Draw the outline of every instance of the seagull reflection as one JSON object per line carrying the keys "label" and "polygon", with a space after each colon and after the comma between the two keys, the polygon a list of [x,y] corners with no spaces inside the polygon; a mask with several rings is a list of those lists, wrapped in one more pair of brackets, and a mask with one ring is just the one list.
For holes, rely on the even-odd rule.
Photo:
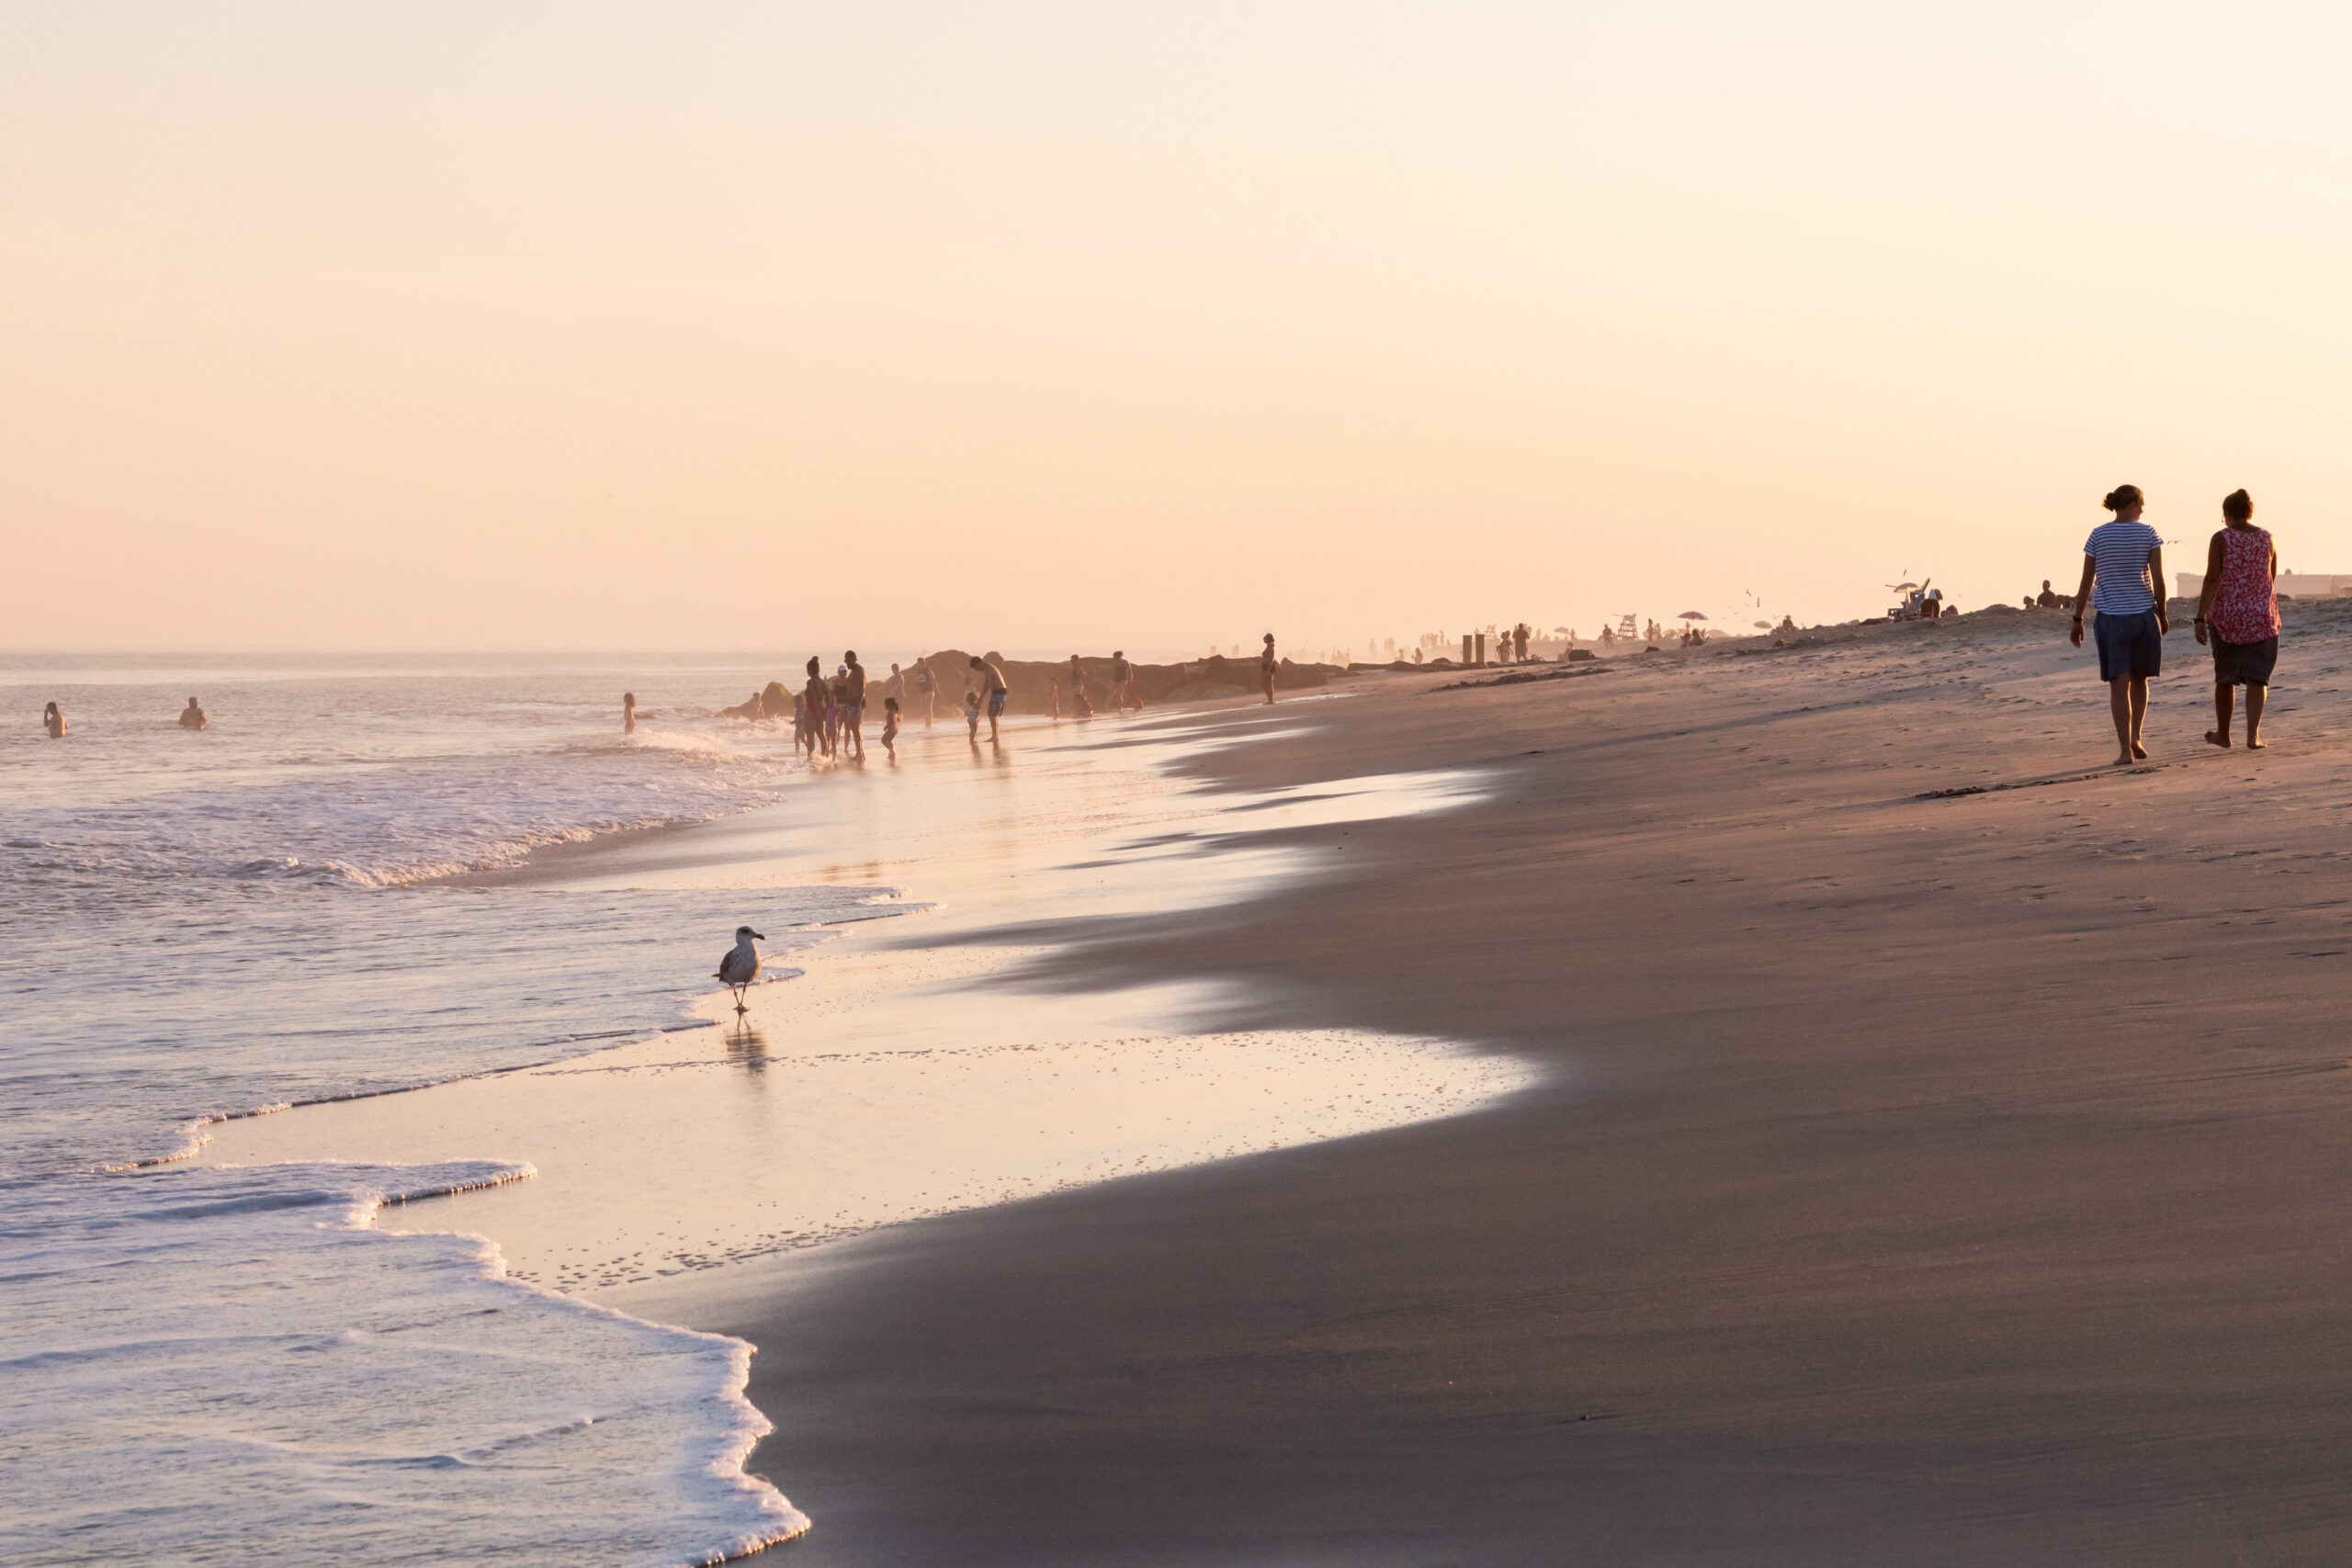
{"label": "seagull reflection", "polygon": [[760,1070],[764,1067],[768,1055],[767,1045],[763,1035],[757,1027],[746,1019],[729,1028],[725,1037],[729,1057],[754,1070]]}

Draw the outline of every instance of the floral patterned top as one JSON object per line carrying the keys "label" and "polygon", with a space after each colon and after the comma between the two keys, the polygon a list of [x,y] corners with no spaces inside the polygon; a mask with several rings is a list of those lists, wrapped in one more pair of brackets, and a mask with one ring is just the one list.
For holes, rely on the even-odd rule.
{"label": "floral patterned top", "polygon": [[2207,619],[2211,632],[2232,644],[2257,643],[2277,636],[2280,626],[2271,568],[2272,537],[2265,529],[2227,527],[2221,531],[2224,548],[2220,581]]}

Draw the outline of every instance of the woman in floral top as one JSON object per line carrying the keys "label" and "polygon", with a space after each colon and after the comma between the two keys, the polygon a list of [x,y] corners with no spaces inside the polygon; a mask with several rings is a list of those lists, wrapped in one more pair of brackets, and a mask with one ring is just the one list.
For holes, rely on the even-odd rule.
{"label": "woman in floral top", "polygon": [[2260,728],[2269,679],[2275,666],[2280,624],[2275,591],[2278,558],[2271,535],[2251,525],[2252,502],[2246,491],[2239,489],[2222,502],[2226,525],[2212,536],[2194,629],[2198,642],[2211,644],[2215,666],[2217,728],[2205,734],[2207,742],[2224,749],[2231,747],[2233,686],[2245,686],[2246,747],[2261,750]]}

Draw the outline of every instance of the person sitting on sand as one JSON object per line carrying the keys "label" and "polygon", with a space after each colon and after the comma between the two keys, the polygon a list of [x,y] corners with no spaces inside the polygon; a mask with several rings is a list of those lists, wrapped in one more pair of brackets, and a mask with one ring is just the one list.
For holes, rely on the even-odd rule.
{"label": "person sitting on sand", "polygon": [[2096,591],[2096,637],[2102,679],[2110,686],[2111,714],[2120,747],[2117,765],[2126,765],[2149,755],[2141,741],[2148,702],[2148,681],[2161,674],[2162,638],[2168,628],[2160,536],[2142,519],[2145,498],[2136,486],[2121,485],[2103,501],[2115,517],[2093,530],[2086,542],[2084,565],[2070,628],[2070,644],[2080,648],[2084,637],[2084,616]]}
{"label": "person sitting on sand", "polygon": [[48,737],[51,739],[62,738],[67,732],[67,722],[57,702],[51,701],[46,705],[43,716],[44,728]]}
{"label": "person sitting on sand", "polygon": [[2241,488],[2222,501],[2224,525],[2211,540],[2204,586],[2198,604],[2194,635],[2200,644],[2211,642],[2214,662],[2216,728],[2205,733],[2207,742],[2224,749],[2230,748],[2234,686],[2245,686],[2246,748],[2263,749],[2260,728],[2266,704],[2267,682],[2275,667],[2280,625],[2275,585],[2279,562],[2272,536],[2251,524],[2253,508],[2249,494]]}
{"label": "person sitting on sand", "polygon": [[197,696],[191,695],[188,700],[187,708],[178,716],[177,724],[185,729],[199,731],[209,728],[209,716],[199,705]]}
{"label": "person sitting on sand", "polygon": [[998,742],[1000,722],[1009,696],[1009,690],[1004,677],[995,663],[977,655],[970,660],[972,668],[978,671],[991,732],[991,744]]}
{"label": "person sitting on sand", "polygon": [[1274,635],[1270,631],[1264,635],[1262,650],[1260,657],[1260,671],[1266,702],[1271,705],[1275,701],[1275,685],[1278,665]]}
{"label": "person sitting on sand", "polygon": [[2044,580],[2039,594],[2029,598],[2027,606],[2045,608],[2059,607],[2065,603],[2062,596],[2053,592],[2051,580]]}
{"label": "person sitting on sand", "polygon": [[1775,635],[1790,635],[1797,633],[1800,629],[1793,621],[1792,615],[1784,613],[1781,622],[1774,629]]}
{"label": "person sitting on sand", "polygon": [[890,760],[895,761],[895,739],[900,728],[900,701],[897,695],[888,695],[884,698],[885,721],[880,739]]}

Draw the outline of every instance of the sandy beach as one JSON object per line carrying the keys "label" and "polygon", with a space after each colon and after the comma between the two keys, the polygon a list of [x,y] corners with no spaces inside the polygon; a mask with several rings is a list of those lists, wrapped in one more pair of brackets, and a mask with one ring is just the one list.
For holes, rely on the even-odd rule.
{"label": "sandy beach", "polygon": [[[1459,674],[1363,677],[1340,699],[1206,718],[1260,733],[1177,764],[1210,790],[1306,801],[1400,769],[1466,771],[1483,792],[1445,810],[1334,815],[1254,836],[1283,870],[1211,897],[1170,862],[1167,897],[1021,907],[957,938],[1006,950],[983,983],[1041,1008],[1183,987],[1200,1032],[1320,1031],[1460,1042],[1540,1070],[1488,1110],[1054,1191],[598,1292],[607,1305],[755,1343],[750,1396],[777,1427],[750,1460],[817,1523],[782,1553],[806,1563],[2321,1562],[2352,1522],[2337,1473],[2352,1428],[2352,1264],[2340,1243],[2348,1061],[2328,1006],[2352,961],[2342,673],[2352,618],[2321,607],[2290,618],[2270,750],[2222,752],[2199,743],[2211,689],[2185,634],[2171,639],[2143,768],[2106,770],[2105,695],[2052,614],[1839,632],[1783,650],[1639,655],[1577,678],[1455,688]],[[641,878],[667,857],[706,867],[716,829],[619,847]],[[889,920],[860,964],[937,940]],[[771,1032],[791,1030],[796,981],[761,995]],[[493,1193],[469,1217],[502,1241]]]}
{"label": "sandy beach", "polygon": [[1231,784],[1308,783],[1416,760],[1502,768],[1510,789],[1468,811],[1301,839],[1347,870],[1241,908],[1105,923],[1087,948],[1096,980],[1248,975],[1283,999],[1236,1023],[1339,1023],[1464,1035],[1558,1066],[1552,1087],[1491,1113],[1081,1191],[877,1235],[771,1303],[755,1274],[662,1304],[759,1343],[751,1393],[780,1427],[755,1455],[821,1522],[794,1553],[809,1563],[2324,1561],[2352,1524],[2337,1470],[2352,1431],[2352,1267],[2341,1244],[2350,1077],[2335,1010],[2349,951],[2342,618],[2323,609],[2292,618],[2274,747],[2257,757],[2199,744],[2211,688],[2185,635],[2172,638],[2145,771],[2105,772],[2104,694],[2051,615],[1896,629],[1793,653],[1658,660],[1600,678],[1432,694],[1408,680],[1338,705],[1312,735],[1216,754],[1203,766]]}

